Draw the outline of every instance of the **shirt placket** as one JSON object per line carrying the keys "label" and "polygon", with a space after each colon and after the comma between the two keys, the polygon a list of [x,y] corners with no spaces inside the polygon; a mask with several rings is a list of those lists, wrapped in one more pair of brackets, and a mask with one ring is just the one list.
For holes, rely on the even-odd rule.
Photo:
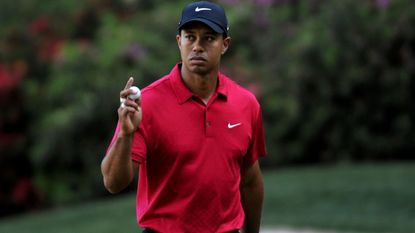
{"label": "shirt placket", "polygon": [[212,137],[214,136],[213,123],[214,125],[212,113],[211,112],[207,106],[205,109],[205,136],[208,137]]}

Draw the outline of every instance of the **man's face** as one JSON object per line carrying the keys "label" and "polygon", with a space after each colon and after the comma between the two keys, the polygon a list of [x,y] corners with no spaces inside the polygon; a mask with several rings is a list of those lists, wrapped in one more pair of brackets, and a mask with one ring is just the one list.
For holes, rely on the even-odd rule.
{"label": "man's face", "polygon": [[186,69],[187,69],[191,72],[201,75],[207,74],[210,72],[218,70],[220,63],[221,55],[225,53],[230,43],[230,38],[223,38],[223,35],[216,32],[206,25],[202,23],[194,22],[196,23],[191,23],[183,28],[177,38],[177,42],[180,50],[182,62]]}

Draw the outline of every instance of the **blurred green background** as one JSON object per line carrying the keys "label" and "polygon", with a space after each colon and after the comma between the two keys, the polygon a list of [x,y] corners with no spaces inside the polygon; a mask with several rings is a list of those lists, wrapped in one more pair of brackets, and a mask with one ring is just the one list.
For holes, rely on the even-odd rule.
{"label": "blurred green background", "polygon": [[[261,159],[267,189],[264,214],[264,225],[280,225],[369,232],[415,232],[415,189],[413,183],[415,176],[415,109],[412,104],[415,99],[415,3],[411,0],[340,0],[219,0],[227,12],[230,23],[231,47],[223,59],[222,71],[256,95],[263,109],[268,157]],[[142,0],[99,0],[77,1],[16,0],[0,2],[0,215],[0,232],[24,232],[23,228],[34,229],[30,222],[41,224],[40,217],[47,219],[59,216],[81,219],[70,223],[67,227],[83,226],[83,213],[97,215],[97,221],[106,221],[101,208],[109,212],[126,211],[134,227],[134,184],[120,196],[119,205],[98,202],[109,197],[103,186],[99,166],[114,130],[117,119],[118,95],[129,76],[134,76],[136,86],[144,87],[169,71],[180,58],[175,39],[177,22],[183,6],[190,1]],[[14,219],[16,230],[9,228],[10,219]],[[49,222],[50,232],[59,232]],[[94,232],[101,228],[95,227],[84,232]],[[52,211],[64,211],[61,216]]]}

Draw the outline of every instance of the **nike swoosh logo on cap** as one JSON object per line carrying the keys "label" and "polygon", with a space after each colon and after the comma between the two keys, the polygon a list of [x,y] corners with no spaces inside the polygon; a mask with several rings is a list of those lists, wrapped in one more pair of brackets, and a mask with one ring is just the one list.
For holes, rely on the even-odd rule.
{"label": "nike swoosh logo on cap", "polygon": [[196,7],[195,10],[195,12],[206,11],[210,11],[213,9],[207,8],[202,8]]}
{"label": "nike swoosh logo on cap", "polygon": [[230,129],[238,126],[242,124],[240,123],[232,124],[228,123],[228,128]]}

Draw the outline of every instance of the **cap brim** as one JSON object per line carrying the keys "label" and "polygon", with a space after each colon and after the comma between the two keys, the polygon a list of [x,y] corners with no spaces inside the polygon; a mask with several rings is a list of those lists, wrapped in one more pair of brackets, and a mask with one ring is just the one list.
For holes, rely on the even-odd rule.
{"label": "cap brim", "polygon": [[213,30],[218,33],[223,34],[221,33],[226,33],[222,28],[215,23],[209,20],[202,18],[194,18],[185,22],[183,22],[179,25],[178,30],[180,30],[186,25],[192,22],[201,22],[205,24]]}

